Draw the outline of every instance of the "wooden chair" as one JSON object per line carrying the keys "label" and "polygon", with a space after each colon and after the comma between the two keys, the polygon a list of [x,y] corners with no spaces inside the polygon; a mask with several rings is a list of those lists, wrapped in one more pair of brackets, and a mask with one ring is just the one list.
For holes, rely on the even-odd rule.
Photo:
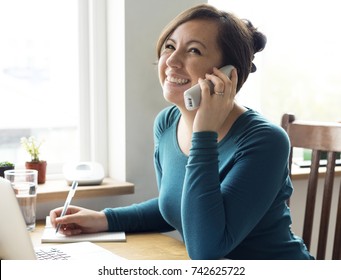
{"label": "wooden chair", "polygon": [[[316,259],[325,259],[328,231],[334,180],[336,152],[341,152],[341,123],[330,123],[299,121],[295,120],[295,116],[290,114],[284,114],[282,118],[282,126],[287,132],[291,142],[291,151],[289,160],[290,172],[291,173],[293,150],[294,147],[306,148],[312,150],[312,157],[308,185],[302,238],[309,249],[310,249],[312,233],[318,177],[318,172],[320,161],[321,151],[327,151],[327,161],[323,192],[321,213]],[[341,185],[337,205],[336,221],[333,245],[332,259],[341,259]]]}

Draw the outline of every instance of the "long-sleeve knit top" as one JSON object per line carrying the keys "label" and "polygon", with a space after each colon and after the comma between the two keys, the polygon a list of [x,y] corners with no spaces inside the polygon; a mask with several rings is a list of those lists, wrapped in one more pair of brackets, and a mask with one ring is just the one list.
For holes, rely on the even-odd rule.
{"label": "long-sleeve knit top", "polygon": [[192,134],[192,145],[188,157],[180,150],[177,140],[177,126],[181,113],[174,105],[160,112],[155,121],[154,128],[155,152],[154,159],[159,196],[144,202],[125,207],[104,209],[109,225],[109,230],[130,232],[178,230],[182,236],[189,255],[192,259],[218,259],[222,258],[239,259],[312,259],[301,238],[294,235],[291,230],[291,216],[286,201],[291,195],[293,190],[288,171],[289,140],[284,130],[268,121],[255,111],[249,109],[237,119],[227,134],[221,141],[217,142],[217,132],[197,132]]}

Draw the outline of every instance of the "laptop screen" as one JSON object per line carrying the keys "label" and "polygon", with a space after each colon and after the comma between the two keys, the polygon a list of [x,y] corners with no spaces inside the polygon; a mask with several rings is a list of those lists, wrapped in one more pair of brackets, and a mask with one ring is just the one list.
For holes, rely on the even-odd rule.
{"label": "laptop screen", "polygon": [[0,209],[0,259],[13,259],[17,260],[32,259],[36,259],[36,257],[29,233],[26,228],[26,225],[13,190],[9,181],[1,177],[0,178],[0,200],[1,198]]}

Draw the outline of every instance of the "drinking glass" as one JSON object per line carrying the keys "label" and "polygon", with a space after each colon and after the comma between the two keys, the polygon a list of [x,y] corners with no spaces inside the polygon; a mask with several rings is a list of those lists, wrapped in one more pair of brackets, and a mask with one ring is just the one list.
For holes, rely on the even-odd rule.
{"label": "drinking glass", "polygon": [[36,191],[37,185],[37,171],[29,169],[19,170],[9,170],[5,171],[5,178],[10,181],[15,193],[25,221],[27,230],[32,231],[35,229],[36,221],[36,199],[37,195]]}

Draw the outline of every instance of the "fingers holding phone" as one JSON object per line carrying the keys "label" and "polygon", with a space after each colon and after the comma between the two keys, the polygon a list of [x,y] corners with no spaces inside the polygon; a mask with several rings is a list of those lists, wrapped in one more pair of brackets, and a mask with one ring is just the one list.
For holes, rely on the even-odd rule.
{"label": "fingers holding phone", "polygon": [[205,79],[200,79],[198,84],[201,90],[201,97],[202,99],[199,107],[197,111],[193,127],[193,131],[218,131],[232,110],[235,102],[234,99],[236,94],[237,76],[237,71],[233,66],[229,66],[227,70],[223,68],[218,70],[216,67],[212,74],[206,75]]}

